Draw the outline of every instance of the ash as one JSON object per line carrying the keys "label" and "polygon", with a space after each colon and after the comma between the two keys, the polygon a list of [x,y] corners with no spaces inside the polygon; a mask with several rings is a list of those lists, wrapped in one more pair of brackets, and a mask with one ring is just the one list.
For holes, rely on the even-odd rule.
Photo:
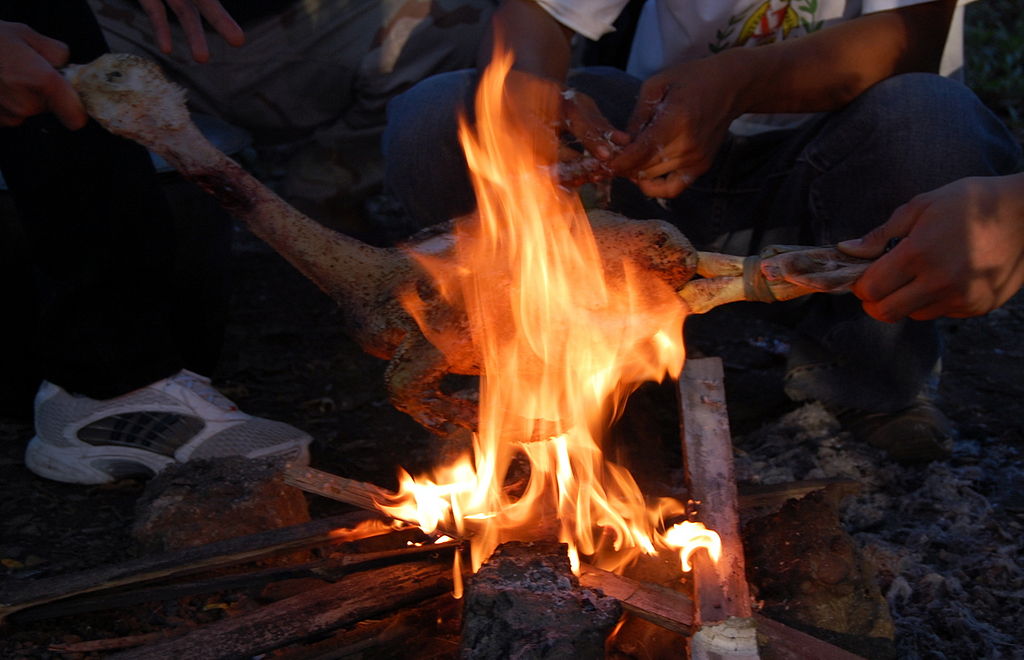
{"label": "ash", "polygon": [[901,658],[1024,658],[1024,465],[1019,449],[1008,444],[974,439],[958,439],[951,460],[920,466],[903,466],[888,459],[883,452],[856,441],[840,429],[838,421],[820,404],[807,404],[735,440],[737,480],[767,484],[805,479],[848,478],[862,483],[861,494],[847,498],[841,510],[843,523],[866,557],[876,565],[879,584],[888,601],[896,627],[896,644]]}

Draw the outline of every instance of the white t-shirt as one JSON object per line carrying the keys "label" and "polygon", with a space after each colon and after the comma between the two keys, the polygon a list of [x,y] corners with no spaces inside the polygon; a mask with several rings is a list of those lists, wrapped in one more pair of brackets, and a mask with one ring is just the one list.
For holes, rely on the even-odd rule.
{"label": "white t-shirt", "polygon": [[[751,47],[810,33],[839,22],[867,14],[922,3],[930,0],[647,0],[642,10],[633,42],[627,70],[641,79],[647,78],[670,63],[705,57],[729,47]],[[595,40],[614,29],[612,24],[628,0],[536,0],[539,4],[560,22],[582,35]],[[962,65],[962,6],[972,0],[960,0],[946,44],[941,71],[944,75],[958,75]],[[745,115],[734,122],[732,129],[735,133],[747,134],[798,124],[806,115]]]}

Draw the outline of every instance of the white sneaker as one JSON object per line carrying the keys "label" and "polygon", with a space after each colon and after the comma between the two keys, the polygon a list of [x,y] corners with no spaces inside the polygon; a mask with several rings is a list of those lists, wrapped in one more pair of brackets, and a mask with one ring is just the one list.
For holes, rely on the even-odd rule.
{"label": "white sneaker", "polygon": [[99,400],[72,394],[49,382],[42,383],[35,400],[36,435],[29,443],[25,458],[26,466],[37,475],[61,482],[84,484],[106,483],[130,476],[151,476],[169,465],[195,459],[238,455],[250,458],[275,456],[296,464],[307,464],[311,437],[303,431],[283,423],[247,415],[210,385],[209,379],[185,370],[175,375],[116,398]]}

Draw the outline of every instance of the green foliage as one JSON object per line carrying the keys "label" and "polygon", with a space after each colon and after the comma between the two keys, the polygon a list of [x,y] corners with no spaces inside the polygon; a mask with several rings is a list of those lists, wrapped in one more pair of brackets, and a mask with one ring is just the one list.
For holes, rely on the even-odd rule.
{"label": "green foliage", "polygon": [[979,0],[968,5],[966,11],[965,30],[966,82],[993,111],[997,113],[1014,131],[1018,138],[1024,141],[1024,4],[1019,0]]}

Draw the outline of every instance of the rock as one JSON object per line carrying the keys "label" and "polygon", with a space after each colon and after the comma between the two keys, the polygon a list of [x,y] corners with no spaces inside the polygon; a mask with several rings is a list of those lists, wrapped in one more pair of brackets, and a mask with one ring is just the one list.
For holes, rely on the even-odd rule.
{"label": "rock", "polygon": [[879,658],[894,657],[891,643],[894,631],[888,607],[875,580],[875,569],[862,556],[839,522],[838,503],[842,489],[831,486],[798,499],[789,500],[777,513],[752,520],[744,526],[743,532],[748,578],[759,599],[764,601],[763,614],[866,657]]}
{"label": "rock", "polygon": [[132,535],[142,550],[149,553],[167,552],[310,521],[306,496],[299,490],[284,483],[281,474],[283,465],[277,460],[229,457],[194,461],[168,467],[151,480],[137,503]]}

